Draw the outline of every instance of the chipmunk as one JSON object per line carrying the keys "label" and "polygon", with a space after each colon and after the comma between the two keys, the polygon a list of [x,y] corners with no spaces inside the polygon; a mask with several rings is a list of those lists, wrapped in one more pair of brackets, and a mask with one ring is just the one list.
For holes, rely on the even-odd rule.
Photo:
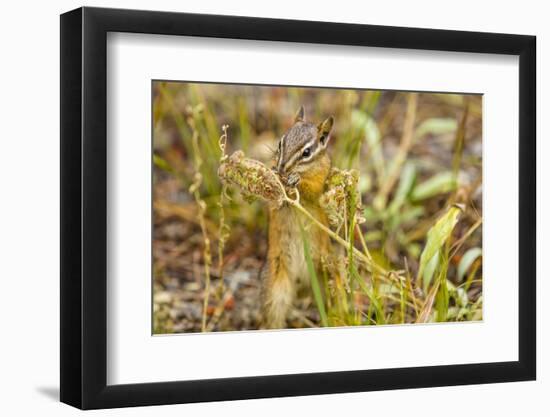
{"label": "chipmunk", "polygon": [[[283,207],[269,207],[268,248],[266,263],[262,271],[262,328],[284,328],[288,314],[298,290],[309,287],[310,280],[304,252],[302,227],[308,240],[312,258],[317,271],[321,271],[321,262],[329,252],[330,241],[328,235],[316,226],[302,214],[288,204]],[[319,204],[319,199],[323,192],[331,167],[331,160],[326,151],[334,121],[332,116],[317,125],[306,122],[303,105],[295,115],[294,123],[280,139],[275,156],[275,170],[288,186],[296,187],[299,193],[301,203],[315,218],[328,227],[327,216]]]}

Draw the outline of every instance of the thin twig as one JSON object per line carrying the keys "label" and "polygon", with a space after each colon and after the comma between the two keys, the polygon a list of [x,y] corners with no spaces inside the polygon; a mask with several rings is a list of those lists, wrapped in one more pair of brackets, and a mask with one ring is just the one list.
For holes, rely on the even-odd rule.
{"label": "thin twig", "polygon": [[407,276],[405,281],[407,285],[407,288],[412,299],[413,300],[414,308],[416,314],[418,317],[419,312],[418,308],[417,299],[412,286],[412,281],[410,276],[410,272],[408,262],[406,257],[404,257],[404,261],[406,273]]}
{"label": "thin twig", "polygon": [[482,218],[479,218],[462,237],[458,240],[452,245],[451,250],[453,250],[452,254],[450,256],[451,258],[456,255],[456,254],[460,248],[463,244],[468,238],[482,223]]}
{"label": "thin twig", "polygon": [[[226,184],[223,183],[218,204],[219,212],[219,218],[218,233],[219,237],[218,244],[218,272],[220,279],[218,290],[218,294],[222,294],[224,291],[224,275],[223,271],[224,261],[224,247],[229,235],[229,227],[225,222],[225,217],[224,202],[226,194]],[[220,163],[221,164],[228,158],[225,152],[227,140],[227,133],[228,125],[223,125],[222,127],[223,133],[219,140],[219,144],[221,152]]]}

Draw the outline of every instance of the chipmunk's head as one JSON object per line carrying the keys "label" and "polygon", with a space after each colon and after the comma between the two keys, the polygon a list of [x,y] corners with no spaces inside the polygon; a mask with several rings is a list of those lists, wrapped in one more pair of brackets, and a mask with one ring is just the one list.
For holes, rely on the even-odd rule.
{"label": "chipmunk's head", "polygon": [[303,105],[295,115],[294,123],[282,137],[279,141],[276,153],[276,163],[275,168],[281,176],[289,178],[295,178],[296,182],[305,173],[316,167],[321,159],[327,159],[326,155],[326,151],[334,121],[332,116],[328,118],[318,125],[306,122]]}

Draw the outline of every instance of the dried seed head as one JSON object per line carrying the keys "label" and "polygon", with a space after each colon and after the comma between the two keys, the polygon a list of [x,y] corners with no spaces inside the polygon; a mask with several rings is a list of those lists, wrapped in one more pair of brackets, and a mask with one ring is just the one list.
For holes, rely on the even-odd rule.
{"label": "dried seed head", "polygon": [[362,215],[362,207],[360,194],[357,187],[358,183],[359,175],[356,170],[341,170],[337,168],[332,168],[326,183],[325,191],[319,200],[321,206],[325,211],[331,225],[337,228],[343,225],[346,217],[349,219],[354,210],[357,224],[364,222]]}
{"label": "dried seed head", "polygon": [[235,152],[219,167],[218,176],[225,182],[237,186],[246,198],[260,198],[266,201],[276,203],[279,207],[284,199],[284,192],[280,181],[276,173],[261,162],[245,157],[243,152],[239,150]]}

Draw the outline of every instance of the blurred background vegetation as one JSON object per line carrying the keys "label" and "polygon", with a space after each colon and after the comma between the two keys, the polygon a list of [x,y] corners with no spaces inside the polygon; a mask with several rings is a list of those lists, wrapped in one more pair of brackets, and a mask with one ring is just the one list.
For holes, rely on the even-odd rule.
{"label": "blurred background vegetation", "polygon": [[[289,321],[289,327],[356,325],[482,320],[482,97],[478,95],[415,93],[389,91],[275,87],[171,82],[153,82],[153,89],[153,289],[153,313],[154,333],[258,329],[260,316],[259,273],[265,259],[267,246],[267,209],[261,202],[247,203],[236,190],[228,189],[226,198],[222,198],[222,185],[217,175],[221,153],[219,143],[223,125],[228,124],[227,154],[240,149],[249,157],[268,163],[279,138],[291,124],[296,110],[304,104],[308,121],[318,122],[331,115],[336,118],[329,149],[334,167],[359,170],[359,189],[364,209],[360,232],[374,260],[386,270],[396,271],[394,279],[366,275],[360,270],[355,283],[342,289],[325,280],[325,301],[307,297],[298,301]],[[352,243],[361,248],[353,237]]]}

